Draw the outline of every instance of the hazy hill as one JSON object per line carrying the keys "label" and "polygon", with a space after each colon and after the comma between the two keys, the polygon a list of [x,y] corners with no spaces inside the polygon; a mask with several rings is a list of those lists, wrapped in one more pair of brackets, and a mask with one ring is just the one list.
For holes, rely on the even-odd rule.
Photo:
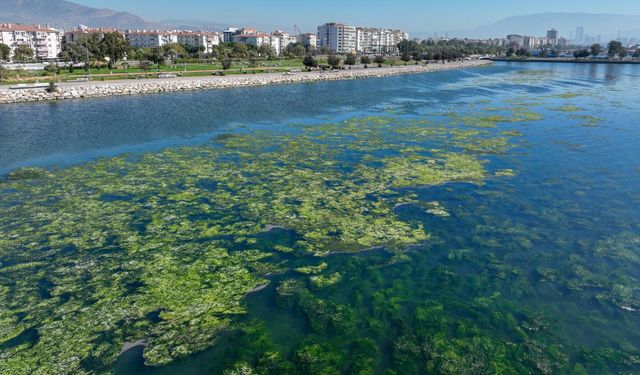
{"label": "hazy hill", "polygon": [[459,37],[464,36],[475,38],[496,37],[504,38],[508,34],[520,34],[536,36],[544,36],[549,28],[556,28],[561,35],[569,38],[573,30],[574,34],[577,26],[584,26],[585,33],[591,35],[601,35],[606,38],[616,36],[619,30],[622,36],[640,36],[640,15],[595,14],[583,13],[540,13],[536,14],[509,17],[489,25],[480,26],[472,29],[449,32],[450,35]]}
{"label": "hazy hill", "polygon": [[97,9],[62,0],[0,0],[0,22],[29,23],[47,23],[55,27],[68,28],[81,24],[94,27],[114,27],[123,29],[132,28],[142,28],[149,29],[163,27],[160,23],[148,20],[130,13],[116,11],[109,9]]}

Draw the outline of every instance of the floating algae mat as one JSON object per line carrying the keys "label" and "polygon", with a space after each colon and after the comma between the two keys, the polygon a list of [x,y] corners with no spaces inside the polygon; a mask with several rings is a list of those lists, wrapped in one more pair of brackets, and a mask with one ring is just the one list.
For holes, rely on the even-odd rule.
{"label": "floating algae mat", "polygon": [[[640,373],[640,178],[637,154],[640,131],[629,119],[638,117],[640,108],[603,115],[589,112],[595,100],[640,96],[632,83],[619,79],[607,86],[595,79],[591,87],[551,89],[563,75],[583,77],[566,66],[550,69],[544,64],[533,64],[530,71],[505,64],[477,70],[479,76],[456,72],[411,77],[422,85],[409,84],[403,76],[383,80],[396,90],[376,92],[376,80],[305,85],[314,104],[330,106],[337,96],[346,103],[343,111],[282,118],[265,108],[261,115],[274,117],[273,124],[245,124],[243,111],[237,114],[239,126],[229,126],[192,143],[110,155],[55,167],[37,162],[7,171],[0,184],[0,374],[142,373],[305,374]],[[119,117],[134,107],[123,99],[61,104],[107,108]],[[142,98],[152,113],[183,97],[173,94]],[[41,111],[48,117],[55,108],[29,104],[0,111]],[[283,94],[284,87],[229,91],[239,99],[258,90]],[[215,91],[184,94],[210,104]],[[354,98],[351,86],[375,96]],[[468,94],[481,84],[496,92]],[[580,150],[563,146],[580,142]],[[574,126],[581,123],[599,124],[595,127]],[[426,94],[421,86],[436,87]]]}

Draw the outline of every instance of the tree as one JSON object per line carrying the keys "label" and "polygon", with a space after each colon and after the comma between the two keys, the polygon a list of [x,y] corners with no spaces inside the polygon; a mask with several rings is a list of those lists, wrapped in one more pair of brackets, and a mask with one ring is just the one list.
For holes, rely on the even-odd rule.
{"label": "tree", "polygon": [[114,32],[105,33],[101,42],[100,43],[100,49],[103,55],[109,58],[108,65],[111,70],[116,62],[124,57],[130,48],[130,44],[127,42],[122,34],[116,31]]}
{"label": "tree", "polygon": [[10,71],[4,67],[2,66],[0,66],[0,84],[1,84],[5,83],[3,82],[8,79],[10,75]]}
{"label": "tree", "polygon": [[333,68],[331,69],[337,69],[339,68],[341,63],[341,59],[339,56],[335,55],[331,54],[333,55],[329,55],[327,59],[327,63]]}
{"label": "tree", "polygon": [[422,56],[419,51],[414,51],[412,54],[412,58],[416,63],[417,66],[421,60],[422,62]]}
{"label": "tree", "polygon": [[577,50],[573,52],[573,55],[575,59],[585,58],[589,57],[590,53],[588,50],[584,49],[580,50]]}
{"label": "tree", "polygon": [[376,55],[378,56],[375,56],[374,61],[380,67],[382,67],[382,63],[383,64],[385,63],[385,59],[384,56],[380,55]]}
{"label": "tree", "polygon": [[634,53],[632,57],[638,59],[636,58],[640,58],[640,49],[637,49]]}
{"label": "tree", "polygon": [[596,43],[597,44],[593,44],[590,48],[590,52],[592,57],[595,58],[603,52],[603,49],[601,45]]}
{"label": "tree", "polygon": [[267,44],[263,44],[258,47],[258,52],[261,56],[265,56],[269,59],[271,59],[277,55],[275,50],[273,46]]}
{"label": "tree", "polygon": [[232,50],[231,54],[233,58],[240,59],[246,59],[248,56],[248,49],[247,45],[238,43],[232,45]]}
{"label": "tree", "polygon": [[357,64],[357,60],[358,60],[356,55],[352,53],[351,53],[347,55],[345,59],[345,65],[347,65],[352,66]]}
{"label": "tree", "polygon": [[32,60],[34,56],[34,52],[32,48],[26,45],[19,45],[19,46],[15,48],[13,60],[19,62],[24,62]]}
{"label": "tree", "polygon": [[409,61],[411,60],[411,56],[409,52],[403,52],[401,56],[401,60],[404,62],[405,66],[406,66]]}
{"label": "tree", "polygon": [[607,53],[609,58],[612,59],[617,56],[618,58],[622,58],[626,56],[626,51],[621,42],[617,41],[610,41],[608,44],[608,49]]}
{"label": "tree", "polygon": [[162,48],[160,47],[155,47],[157,48],[152,48],[148,57],[150,61],[158,65],[158,69],[160,69],[161,64],[165,63],[166,57]]}
{"label": "tree", "polygon": [[305,56],[306,50],[304,46],[302,44],[298,43],[293,43],[289,45],[285,48],[285,52],[288,56],[301,58],[301,57]]}
{"label": "tree", "polygon": [[10,47],[8,45],[0,43],[0,60],[8,60],[10,59],[11,51]]}
{"label": "tree", "polygon": [[305,56],[303,60],[303,63],[307,68],[309,70],[312,68],[317,67],[318,65],[317,61],[313,56],[309,54],[310,55]]}
{"label": "tree", "polygon": [[368,67],[369,63],[370,65],[372,61],[371,57],[367,56],[361,56],[360,60],[362,64],[364,64],[365,67]]}
{"label": "tree", "polygon": [[73,42],[66,45],[64,50],[59,54],[59,57],[64,60],[70,62],[70,72],[74,71],[73,70],[73,66],[78,63],[82,61],[86,61],[90,58],[91,54],[84,44],[77,42]]}
{"label": "tree", "polygon": [[527,57],[531,55],[531,54],[528,50],[524,48],[521,48],[517,50],[515,54],[519,57]]}
{"label": "tree", "polygon": [[222,60],[222,66],[223,70],[227,70],[231,68],[232,64],[232,59],[228,58],[226,58]]}
{"label": "tree", "polygon": [[137,60],[141,63],[146,60],[147,60],[150,54],[150,50],[143,48],[139,48],[141,49],[136,49],[132,51],[131,50],[130,57]]}
{"label": "tree", "polygon": [[151,66],[151,62],[149,61],[143,60],[145,61],[140,61],[139,65],[139,69],[140,69],[146,73],[150,70]]}

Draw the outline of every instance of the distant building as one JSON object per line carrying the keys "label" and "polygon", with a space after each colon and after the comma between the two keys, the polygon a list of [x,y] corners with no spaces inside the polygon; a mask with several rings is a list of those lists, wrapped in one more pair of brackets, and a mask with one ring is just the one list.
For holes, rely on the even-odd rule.
{"label": "distant building", "polygon": [[134,31],[128,31],[125,33],[125,37],[132,47],[137,48],[151,48],[160,47],[178,42],[177,34],[164,31],[157,31],[138,30]]}
{"label": "distant building", "polygon": [[327,23],[318,27],[318,47],[321,49],[326,48],[333,53],[349,53],[356,52],[357,44],[357,36],[356,27],[334,22],[335,23]]}
{"label": "distant building", "polygon": [[220,44],[221,39],[220,34],[213,32],[189,32],[186,31],[182,32],[177,32],[177,42],[188,47],[196,48],[200,48],[203,53],[211,53],[214,47]]}
{"label": "distant building", "polygon": [[292,36],[289,34],[285,32],[280,30],[277,30],[271,34],[272,37],[280,39],[279,40],[279,54],[283,53],[285,51],[286,47],[290,45],[298,42],[297,38]]}
{"label": "distant building", "polygon": [[525,38],[521,35],[513,34],[511,34],[507,36],[507,40],[509,41],[509,47],[516,49],[520,49],[524,47],[524,42]]}
{"label": "distant building", "polygon": [[318,34],[310,33],[305,33],[297,36],[297,41],[306,47],[310,46],[317,47],[318,42],[317,35]]}
{"label": "distant building", "polygon": [[282,51],[280,47],[281,45],[280,38],[264,33],[259,33],[255,32],[253,33],[233,35],[233,42],[239,44],[252,45],[258,47],[265,45],[273,47],[277,55],[281,54]]}
{"label": "distant building", "polygon": [[398,30],[393,30],[381,28],[373,28],[359,27],[356,29],[357,41],[356,48],[357,52],[366,54],[377,53],[397,54],[399,52],[397,46],[402,40],[409,40],[409,34]]}
{"label": "distant building", "polygon": [[118,31],[114,28],[92,28],[82,25],[77,26],[79,27],[69,30],[65,30],[63,38],[63,44],[68,44],[80,41],[82,40],[84,36],[91,34],[98,34],[100,39],[102,39],[106,33],[110,33]]}
{"label": "distant building", "polygon": [[548,31],[547,32],[547,42],[552,46],[556,46],[558,39],[558,32],[556,29],[552,29]]}
{"label": "distant building", "polygon": [[222,41],[225,43],[232,43],[233,41],[233,36],[239,34],[239,28],[232,27],[225,29],[223,32],[223,37]]}
{"label": "distant building", "polygon": [[204,53],[211,53],[214,46],[219,45],[221,39],[220,34],[212,32],[190,31],[138,31],[125,31],[125,39],[135,48],[154,48],[176,43],[184,45],[188,47],[201,48]]}
{"label": "distant building", "polygon": [[4,44],[10,47],[12,57],[16,48],[21,45],[25,45],[31,48],[34,52],[34,58],[42,60],[51,59],[55,59],[61,51],[62,37],[62,33],[58,30],[46,26],[34,25],[0,24],[0,43]]}
{"label": "distant building", "polygon": [[583,45],[584,43],[585,34],[584,33],[584,27],[578,26],[576,29],[575,39],[574,44],[579,45]]}
{"label": "distant building", "polygon": [[569,44],[569,40],[563,37],[559,37],[557,41],[556,46],[561,47],[567,47]]}

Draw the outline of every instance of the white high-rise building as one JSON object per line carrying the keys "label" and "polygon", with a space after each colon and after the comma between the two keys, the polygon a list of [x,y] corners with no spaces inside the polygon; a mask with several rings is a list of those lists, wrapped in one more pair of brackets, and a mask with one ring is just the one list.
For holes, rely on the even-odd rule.
{"label": "white high-rise building", "polygon": [[0,24],[0,43],[4,44],[10,47],[12,57],[16,48],[21,45],[25,45],[31,48],[34,52],[34,58],[42,60],[51,59],[55,59],[61,51],[62,33],[58,30],[52,28],[35,25]]}
{"label": "white high-rise building", "polygon": [[366,54],[373,53],[386,53],[395,54],[399,52],[397,46],[401,41],[409,39],[409,34],[398,30],[393,30],[381,28],[375,28],[357,27],[357,52]]}
{"label": "white high-rise building", "polygon": [[357,36],[356,27],[347,25],[342,23],[327,23],[318,27],[318,46],[321,50],[326,47],[331,53],[351,53],[357,51]]}

